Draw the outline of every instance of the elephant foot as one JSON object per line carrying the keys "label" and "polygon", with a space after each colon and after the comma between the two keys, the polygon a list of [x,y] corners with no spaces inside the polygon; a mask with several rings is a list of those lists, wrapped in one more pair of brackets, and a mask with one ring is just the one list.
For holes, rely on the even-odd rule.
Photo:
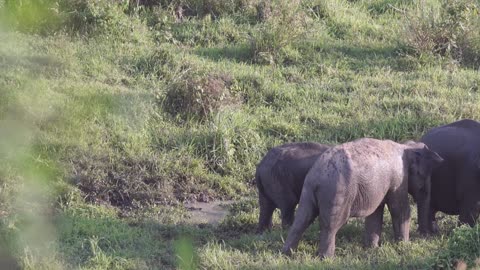
{"label": "elephant foot", "polygon": [[292,249],[289,247],[283,247],[281,251],[282,254],[289,257],[292,256]]}
{"label": "elephant foot", "polygon": [[317,252],[317,256],[321,259],[319,260],[324,260],[328,258],[332,258],[334,257],[334,253],[332,252],[319,252],[321,251]]}
{"label": "elephant foot", "polygon": [[377,248],[381,246],[381,241],[374,241],[372,242],[365,242],[364,245],[365,248]]}
{"label": "elephant foot", "polygon": [[436,222],[437,221],[433,221],[427,226],[419,226],[417,231],[422,237],[426,237],[431,236],[438,235],[440,230]]}
{"label": "elephant foot", "polygon": [[256,229],[255,233],[258,235],[259,235],[263,234],[266,231],[270,231],[271,229],[271,227],[269,226],[260,226]]}
{"label": "elephant foot", "polygon": [[430,229],[430,233],[433,235],[438,235],[440,232],[439,226],[438,226],[437,222],[433,221],[431,224]]}

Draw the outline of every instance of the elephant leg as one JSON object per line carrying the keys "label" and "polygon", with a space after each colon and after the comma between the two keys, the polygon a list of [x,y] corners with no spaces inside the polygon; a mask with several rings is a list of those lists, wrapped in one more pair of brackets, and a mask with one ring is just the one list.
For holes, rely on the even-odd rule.
{"label": "elephant leg", "polygon": [[429,228],[428,228],[430,233],[435,235],[438,234],[439,234],[439,227],[436,221],[436,216],[435,218],[436,212],[437,211],[431,208],[430,207],[429,220]]}
{"label": "elephant leg", "polygon": [[417,199],[415,200],[417,205],[417,213],[418,231],[422,236],[426,236],[431,233],[430,232],[430,219],[431,221],[430,214],[431,210],[430,201],[430,196],[427,194],[422,193],[424,192],[418,192],[422,194],[421,195],[417,195]]}
{"label": "elephant leg", "polygon": [[281,213],[282,225],[283,229],[285,229],[289,227],[293,224],[294,220],[294,218],[295,206],[285,206],[281,209]]}
{"label": "elephant leg", "polygon": [[337,194],[331,201],[331,208],[324,207],[324,205],[328,205],[327,200],[321,202],[319,217],[320,225],[320,238],[318,250],[318,256],[323,259],[323,258],[332,257],[334,256],[336,234],[341,227],[345,224],[350,216],[351,205],[344,200],[345,196],[341,196],[344,194]]}
{"label": "elephant leg", "polygon": [[380,244],[380,240],[382,229],[383,221],[384,203],[382,203],[370,216],[366,217],[365,222],[365,239],[364,239],[366,248],[367,247],[378,247]]}
{"label": "elephant leg", "polygon": [[338,232],[339,228],[335,227],[336,228],[327,228],[321,227],[320,235],[320,239],[318,251],[318,256],[322,259],[329,257],[333,257],[334,255],[335,247],[336,233]]}
{"label": "elephant leg", "polygon": [[396,241],[409,241],[410,216],[410,208],[407,195],[399,194],[399,196],[393,196],[387,203],[392,219],[394,234]]}
{"label": "elephant leg", "polygon": [[276,207],[273,201],[272,201],[263,194],[263,192],[259,192],[259,196],[260,212],[258,225],[257,229],[257,233],[261,233],[266,230],[270,230],[272,227],[272,216],[274,211]]}
{"label": "elephant leg", "polygon": [[303,192],[301,197],[299,206],[297,210],[293,224],[290,229],[288,235],[287,239],[282,250],[282,254],[291,255],[291,250],[296,248],[300,239],[304,232],[307,228],[313,221],[316,217],[317,207],[313,192],[309,191],[310,192]]}
{"label": "elephant leg", "polygon": [[318,256],[322,259],[329,257],[334,257],[336,234],[341,227],[347,222],[349,215],[349,209],[339,214],[333,214],[328,217],[320,216],[320,238],[318,250]]}

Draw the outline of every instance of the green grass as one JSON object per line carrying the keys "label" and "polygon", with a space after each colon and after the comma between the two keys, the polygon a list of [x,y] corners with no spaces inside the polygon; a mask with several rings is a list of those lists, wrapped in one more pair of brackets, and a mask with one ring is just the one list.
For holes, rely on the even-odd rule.
{"label": "green grass", "polygon": [[[363,249],[361,244],[362,220],[351,220],[337,235],[337,258],[323,262],[314,256],[318,237],[318,225],[311,226],[291,259],[278,253],[287,234],[276,225],[272,232],[260,236],[254,234],[258,211],[255,188],[251,183],[256,165],[270,147],[289,141],[313,141],[336,144],[366,136],[399,141],[417,139],[429,128],[463,118],[480,119],[478,65],[465,65],[447,55],[417,54],[405,42],[405,17],[401,10],[410,11],[418,7],[408,1],[379,0],[345,1],[303,1],[298,12],[285,12],[286,16],[302,16],[301,30],[290,26],[279,38],[275,18],[265,22],[256,21],[254,0],[243,8],[215,9],[214,14],[200,14],[176,23],[170,9],[133,10],[125,6],[105,5],[83,0],[74,5],[44,10],[35,17],[35,6],[25,6],[0,24],[0,238],[0,257],[13,258],[25,269],[260,269],[424,269],[436,266],[447,268],[457,259],[465,259],[472,267],[478,247],[455,243],[473,236],[462,230],[454,230],[456,217],[441,217],[442,235],[424,240],[418,236],[413,218],[411,243],[393,243],[389,217],[384,224],[384,245],[377,249]],[[212,96],[221,102],[223,90],[236,99],[214,108],[205,116],[171,110],[167,97],[170,90],[193,76],[210,78],[223,73],[231,75],[231,83],[218,93],[207,83],[197,93],[213,93],[189,100],[201,109]],[[203,199],[244,200],[232,206],[231,213],[219,226],[190,224],[183,202]],[[259,61],[253,42],[262,42],[262,56],[271,54],[273,61]],[[43,22],[38,24],[22,20],[26,14]],[[6,2],[0,0],[0,16],[4,14]],[[439,7],[439,1],[426,1],[426,5]]]}

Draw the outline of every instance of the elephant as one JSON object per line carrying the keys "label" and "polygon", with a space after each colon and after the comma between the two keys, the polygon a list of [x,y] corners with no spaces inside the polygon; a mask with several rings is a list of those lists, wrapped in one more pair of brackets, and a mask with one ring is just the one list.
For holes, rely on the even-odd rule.
{"label": "elephant", "polygon": [[306,174],[312,166],[315,161],[323,152],[327,150],[330,146],[312,142],[300,142],[298,143],[290,143],[275,147],[269,150],[257,167],[255,176],[255,180],[258,190],[260,212],[257,233],[261,233],[267,229],[272,228],[272,214],[277,207],[281,210],[282,225],[284,229],[293,223],[295,207],[298,203]]}
{"label": "elephant", "polygon": [[400,144],[389,140],[380,140],[369,138],[362,138],[333,147],[324,152],[316,161],[306,176],[294,222],[290,229],[282,251],[285,254],[290,255],[292,249],[296,248],[303,233],[318,215],[320,226],[320,236],[318,254],[321,258],[334,256],[336,232],[347,222],[349,217],[365,217],[365,246],[375,247],[379,246],[382,228],[384,208],[386,203],[391,214],[395,239],[401,241],[409,241],[410,208],[408,194],[412,194],[420,210],[422,222],[426,222],[429,202],[430,172],[444,160],[422,143],[409,142],[404,144]]}
{"label": "elephant", "polygon": [[480,212],[480,122],[468,119],[465,119],[428,130],[420,140],[428,146],[431,150],[436,152],[446,160],[441,165],[432,172],[431,179],[431,198],[428,227],[421,228],[423,230],[435,234],[439,231],[435,218],[436,211],[440,211],[450,215],[459,215],[459,222],[468,224],[473,227]]}

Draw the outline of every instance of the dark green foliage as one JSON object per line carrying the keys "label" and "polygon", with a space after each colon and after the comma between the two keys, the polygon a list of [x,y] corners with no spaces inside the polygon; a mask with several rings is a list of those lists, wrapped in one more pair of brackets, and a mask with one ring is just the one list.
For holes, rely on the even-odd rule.
{"label": "dark green foliage", "polygon": [[4,23],[9,26],[20,31],[30,33],[39,33],[44,34],[56,31],[60,28],[62,21],[61,15],[58,9],[58,2],[55,0],[5,0],[0,3],[0,23]]}
{"label": "dark green foliage", "polygon": [[406,36],[408,45],[412,47],[417,53],[431,53],[443,56],[449,56],[456,61],[469,65],[477,65],[480,58],[480,49],[479,51],[480,37],[478,26],[480,25],[479,8],[477,1],[471,0],[444,0],[439,8],[425,6],[420,4],[415,12],[406,16],[407,20]]}
{"label": "dark green foliage", "polygon": [[153,7],[170,8],[175,10],[177,18],[181,19],[193,16],[203,17],[204,16],[209,15],[215,18],[234,14],[240,12],[245,12],[254,6],[255,0],[130,0],[130,6],[151,8]]}
{"label": "dark green foliage", "polygon": [[113,1],[108,0],[104,1],[78,0],[74,0],[70,1],[61,1],[60,5],[63,12],[68,15],[65,19],[67,27],[73,32],[91,32],[97,30],[109,30],[114,31],[118,29],[120,25],[126,23],[124,15],[126,5],[122,6]]}
{"label": "dark green foliage", "polygon": [[253,31],[250,42],[252,58],[256,63],[265,64],[283,64],[284,59],[290,48],[296,40],[301,39],[306,30],[305,17],[300,8],[300,1],[263,1],[264,4],[259,6],[260,20],[264,22]]}
{"label": "dark green foliage", "polygon": [[175,79],[168,87],[165,99],[162,104],[168,112],[174,116],[179,116],[185,119],[191,118],[204,119],[211,117],[227,106],[238,104],[238,99],[230,91],[231,84],[233,79],[229,76],[225,74],[201,73],[197,73],[188,69],[186,75]]}
{"label": "dark green foliage", "polygon": [[477,224],[474,228],[465,225],[454,229],[452,234],[448,240],[445,249],[440,252],[440,256],[436,265],[438,267],[452,269],[457,262],[463,262],[473,269],[480,266],[480,225]]}

